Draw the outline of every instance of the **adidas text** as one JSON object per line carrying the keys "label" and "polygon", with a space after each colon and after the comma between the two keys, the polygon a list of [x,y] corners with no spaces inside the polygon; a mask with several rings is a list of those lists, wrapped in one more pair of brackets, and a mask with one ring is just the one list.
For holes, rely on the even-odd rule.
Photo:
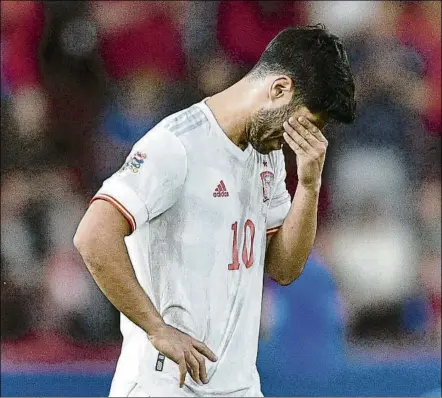
{"label": "adidas text", "polygon": [[225,191],[221,191],[223,192],[215,192],[213,193],[213,197],[228,197],[229,195],[229,193]]}

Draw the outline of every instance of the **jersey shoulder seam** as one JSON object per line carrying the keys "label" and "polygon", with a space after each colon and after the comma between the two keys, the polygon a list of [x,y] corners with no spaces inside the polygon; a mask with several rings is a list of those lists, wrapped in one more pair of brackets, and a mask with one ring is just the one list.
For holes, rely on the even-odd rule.
{"label": "jersey shoulder seam", "polygon": [[177,114],[173,115],[166,119],[164,124],[163,124],[162,128],[172,133],[177,137],[180,137],[186,134],[207,123],[207,119],[204,113],[198,106],[195,105],[182,111]]}

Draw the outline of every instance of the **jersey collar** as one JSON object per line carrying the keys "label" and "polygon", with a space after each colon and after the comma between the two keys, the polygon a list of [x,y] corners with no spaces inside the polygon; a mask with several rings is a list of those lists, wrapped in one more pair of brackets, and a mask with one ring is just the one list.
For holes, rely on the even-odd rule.
{"label": "jersey collar", "polygon": [[214,115],[211,110],[207,105],[206,102],[210,97],[207,97],[202,101],[198,104],[208,119],[215,132],[221,139],[224,143],[225,148],[234,156],[240,161],[245,162],[249,157],[253,150],[253,148],[250,143],[248,145],[244,151],[240,148],[230,140],[217,121]]}

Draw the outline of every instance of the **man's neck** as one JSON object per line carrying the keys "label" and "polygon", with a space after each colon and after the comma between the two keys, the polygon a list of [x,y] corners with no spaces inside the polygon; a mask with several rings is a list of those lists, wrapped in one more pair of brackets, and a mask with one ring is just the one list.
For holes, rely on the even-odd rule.
{"label": "man's neck", "polygon": [[247,101],[247,86],[247,82],[240,81],[225,90],[210,97],[206,102],[222,130],[233,143],[244,150],[248,145],[246,129],[248,118],[254,105]]}

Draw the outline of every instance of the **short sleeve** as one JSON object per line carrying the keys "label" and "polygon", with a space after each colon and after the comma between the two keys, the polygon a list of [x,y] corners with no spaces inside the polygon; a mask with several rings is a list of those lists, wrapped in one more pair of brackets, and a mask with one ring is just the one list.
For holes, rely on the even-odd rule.
{"label": "short sleeve", "polygon": [[267,216],[267,236],[270,236],[277,232],[277,231],[282,224],[289,211],[291,203],[291,198],[285,184],[286,174],[284,158],[282,150],[278,157],[277,168],[278,166],[277,174],[275,180],[275,192],[271,200]]}
{"label": "short sleeve", "polygon": [[175,204],[184,184],[187,172],[187,158],[185,149],[181,141],[172,133],[166,130],[154,129],[136,143],[121,169],[106,180],[91,202],[99,199],[107,201],[117,208],[128,221],[133,231],[138,227],[166,211]]}

